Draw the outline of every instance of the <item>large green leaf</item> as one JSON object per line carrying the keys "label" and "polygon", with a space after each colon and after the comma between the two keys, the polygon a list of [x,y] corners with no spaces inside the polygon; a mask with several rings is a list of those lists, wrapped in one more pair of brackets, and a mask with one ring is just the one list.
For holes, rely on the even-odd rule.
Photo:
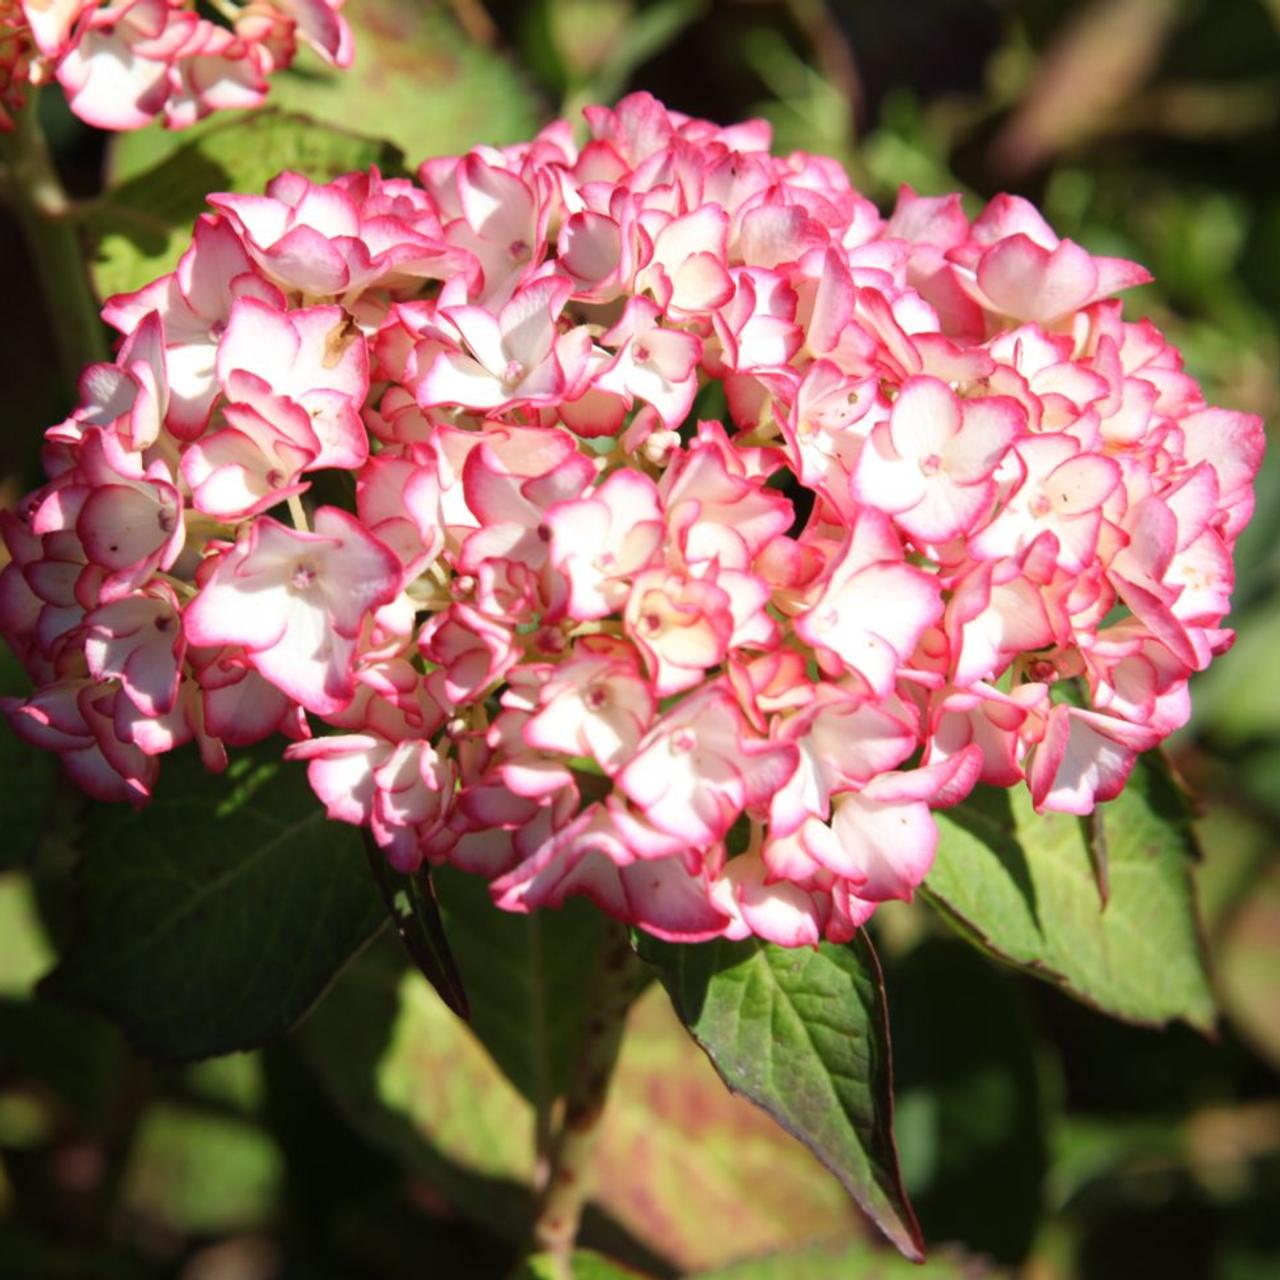
{"label": "large green leaf", "polygon": [[166,761],[157,797],[142,813],[106,807],[95,810],[86,828],[80,882],[82,926],[63,962],[41,986],[44,994],[97,1009],[122,1025],[140,1051],[163,1061],[179,1061],[250,1048],[284,1033],[313,1005],[339,970],[382,924],[386,916],[353,829],[328,821],[308,788],[303,769],[267,758],[239,757],[223,778],[208,773],[193,752]]}
{"label": "large green leaf", "polygon": [[100,296],[134,290],[171,269],[190,242],[193,225],[209,193],[223,191],[258,192],[282,169],[292,169],[320,181],[374,165],[392,173],[400,166],[400,154],[391,144],[270,108],[206,128],[152,168],[108,192],[93,207],[93,225],[99,236],[93,267],[94,284]]}
{"label": "large green leaf", "polygon": [[723,1270],[699,1274],[694,1280],[978,1280],[996,1273],[969,1258],[933,1256],[921,1266],[863,1242],[832,1242],[736,1265]]}
{"label": "large green leaf", "polygon": [[534,1106],[546,1106],[566,1089],[590,988],[594,962],[602,937],[600,914],[583,899],[572,900],[560,911],[520,915],[495,909],[483,878],[443,866],[433,876],[447,936],[468,996],[472,1029],[510,1081]]}
{"label": "large green leaf", "polygon": [[700,1269],[831,1236],[865,1225],[844,1190],[805,1148],[746,1098],[732,1096],[680,1023],[665,992],[655,982],[634,1006],[604,1115],[594,1174],[601,1204],[636,1237],[651,1243],[683,1268]]}
{"label": "large green leaf", "polygon": [[1046,1161],[1046,1144],[1034,1040],[1023,1000],[1025,986],[952,936],[924,940],[897,963],[886,963],[886,984],[891,1000],[895,1070],[895,1126],[902,1153],[903,1176],[929,1241],[959,1240],[970,1249],[1008,1263],[1021,1262],[1040,1222]]}
{"label": "large green leaf", "polygon": [[[529,86],[506,56],[467,39],[444,6],[417,0],[349,0],[343,11],[354,31],[355,57],[351,67],[342,71],[327,66],[305,49],[292,70],[272,76],[267,102],[272,107],[305,113],[318,122],[386,139],[398,146],[413,165],[432,155],[457,154],[479,143],[498,145],[517,142],[532,136],[544,114]],[[111,144],[110,174],[114,182],[124,181],[151,168],[193,133],[148,129],[116,135]],[[195,128],[196,136],[217,126],[213,122],[245,113],[220,113]]]}
{"label": "large green leaf", "polygon": [[983,949],[1041,976],[1107,1013],[1143,1024],[1160,1024],[1179,1018],[1200,1029],[1212,1027],[1216,1009],[1206,973],[1194,904],[1190,866],[1195,847],[1182,797],[1162,765],[1141,760],[1122,795],[1102,809],[1109,859],[1110,895],[1105,909],[1100,906],[1085,821],[1068,815],[1035,813],[1026,792],[979,787],[963,805],[938,813],[942,837],[934,867],[925,884],[926,897]]}
{"label": "large green leaf", "polygon": [[431,1183],[464,1213],[515,1241],[523,1236],[529,1221],[533,1164],[533,1113],[464,1024],[445,1005],[416,970],[407,970],[402,950],[388,939],[369,949],[336,983],[331,993],[297,1032],[296,1043],[320,1086],[355,1129],[407,1169]]}
{"label": "large green leaf", "polygon": [[[731,1096],[675,1018],[665,994],[655,984],[634,1004],[608,1098],[594,1167],[592,1200],[640,1251],[664,1256],[683,1268],[709,1266],[849,1230],[854,1211],[840,1187],[802,1147],[745,1100]],[[297,1044],[325,1091],[359,1132],[439,1190],[462,1213],[519,1243],[527,1232],[533,1203],[534,1110],[496,1067],[469,1027],[454,1016],[416,972],[406,972],[396,949],[381,944],[366,951],[297,1033]],[[584,1238],[607,1249],[600,1213],[588,1213]]]}
{"label": "large green leaf", "polygon": [[[974,1280],[992,1273],[969,1262],[931,1261],[921,1267],[861,1242],[817,1246],[736,1265],[713,1272],[699,1272],[693,1280]],[[573,1280],[644,1280],[643,1274],[592,1251],[578,1250],[570,1258]],[[508,1280],[560,1280],[564,1273],[557,1260],[547,1255],[536,1255],[526,1260]]]}
{"label": "large green leaf", "polygon": [[643,937],[639,953],[657,968],[679,1014],[730,1088],[756,1102],[817,1155],[906,1257],[923,1257],[922,1238],[900,1178],[892,1131],[892,1079],[887,1016],[879,967],[871,944],[862,933],[849,946],[785,949],[755,940],[679,945]]}

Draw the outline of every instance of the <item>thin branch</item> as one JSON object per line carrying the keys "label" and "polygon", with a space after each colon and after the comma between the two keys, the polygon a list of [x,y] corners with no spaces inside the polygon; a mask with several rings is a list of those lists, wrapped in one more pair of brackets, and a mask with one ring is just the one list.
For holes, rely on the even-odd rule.
{"label": "thin branch", "polygon": [[533,1230],[534,1246],[550,1255],[560,1276],[572,1280],[571,1256],[587,1194],[587,1174],[599,1137],[606,1096],[619,1051],[627,1014],[639,984],[640,970],[625,927],[610,919],[606,924],[585,1016],[574,1069],[565,1101],[561,1123],[552,1144],[547,1180]]}
{"label": "thin branch", "polygon": [[37,118],[37,106],[34,92],[30,103],[16,114],[14,131],[0,134],[0,186],[22,229],[54,332],[64,375],[74,388],[83,366],[108,359],[106,334],[89,280],[84,253],[76,223],[76,211],[62,185]]}

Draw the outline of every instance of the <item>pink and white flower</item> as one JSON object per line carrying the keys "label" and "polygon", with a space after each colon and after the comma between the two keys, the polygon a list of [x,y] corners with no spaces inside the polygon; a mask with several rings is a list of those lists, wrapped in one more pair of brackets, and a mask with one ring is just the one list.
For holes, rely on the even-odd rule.
{"label": "pink and white flower", "polygon": [[253,521],[237,544],[216,557],[197,595],[184,612],[184,631],[190,643],[202,646],[241,645],[253,667],[295,701],[320,716],[341,710],[355,694],[353,660],[360,631],[371,611],[393,599],[399,588],[400,561],[352,517],[338,508],[324,507],[316,511],[314,532],[295,531],[266,516]]}
{"label": "pink and white flower", "polygon": [[[21,737],[57,752],[93,795],[145,804],[166,752],[191,741],[215,770],[231,749],[284,733],[331,819],[360,825],[401,871],[440,861],[487,878],[499,907],[525,913],[583,894],[623,921],[675,941],[756,936],[787,947],[849,940],[883,900],[910,897],[929,874],[939,837],[933,809],[960,802],[973,786],[1026,787],[1037,810],[1084,814],[1118,794],[1137,758],[1189,719],[1188,679],[1228,647],[1233,546],[1251,511],[1263,432],[1252,416],[1211,408],[1153,325],[1126,323],[1110,293],[1146,279],[1141,269],[1059,239],[1026,201],[1000,196],[971,224],[957,199],[903,195],[888,222],[821,156],[772,157],[767,127],[691,121],[641,94],[586,113],[591,137],[580,147],[563,121],[526,145],[426,161],[416,182],[349,173],[322,185],[286,172],[262,194],[217,195],[175,271],[104,309],[124,338],[114,359],[85,371],[78,408],[46,435],[47,484],[1,518],[0,627],[36,688],[3,706]],[[335,0],[255,0],[229,32],[154,0],[38,5],[34,34],[85,110],[133,123],[163,112],[172,125],[255,95],[304,39],[340,66],[351,51]],[[689,420],[701,390],[723,388],[729,422]]]}

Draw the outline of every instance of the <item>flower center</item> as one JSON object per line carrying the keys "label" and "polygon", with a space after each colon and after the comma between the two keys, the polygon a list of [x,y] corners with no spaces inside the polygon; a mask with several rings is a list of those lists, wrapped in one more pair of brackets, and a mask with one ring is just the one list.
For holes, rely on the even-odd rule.
{"label": "flower center", "polygon": [[293,588],[302,591],[310,589],[316,581],[317,573],[315,565],[308,561],[300,561],[295,564],[293,568],[290,581]]}
{"label": "flower center", "polygon": [[919,467],[922,474],[926,476],[934,476],[941,468],[942,464],[942,460],[938,454],[934,453],[927,456],[920,460]]}

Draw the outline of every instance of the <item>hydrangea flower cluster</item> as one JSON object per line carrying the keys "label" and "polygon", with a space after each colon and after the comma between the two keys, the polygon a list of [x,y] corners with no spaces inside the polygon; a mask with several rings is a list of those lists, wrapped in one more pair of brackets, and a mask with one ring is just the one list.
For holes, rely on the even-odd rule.
{"label": "hydrangea flower cluster", "polygon": [[398,869],[447,861],[489,878],[498,905],[523,912],[586,893],[609,913],[669,939],[760,936],[788,946],[849,937],[883,899],[907,898],[928,872],[938,837],[932,809],[957,802],[977,783],[1028,787],[1038,809],[1083,814],[1119,792],[1136,758],[1188,719],[1187,679],[1226,647],[1233,542],[1250,513],[1263,436],[1256,418],[1211,407],[1152,324],[1125,322],[1113,292],[1148,279],[1142,268],[1059,239],[1025,200],[998,196],[971,222],[958,200],[903,193],[887,221],[828,158],[770,155],[765,123],[718,128],[635,94],[613,109],[589,108],[586,145],[561,121],[526,145],[427,161],[415,182],[354,173],[322,187],[286,172],[261,195],[215,195],[176,271],[104,308],[123,338],[116,360],[85,372],[80,408],[46,437],[49,483],[3,520],[12,561],[0,579],[0,625],[38,687],[7,710],[20,735],[60,753],[76,780],[103,800],[147,800],[163,753],[192,739],[214,769],[231,748],[284,732],[331,818],[364,826]]}
{"label": "hydrangea flower cluster", "polygon": [[351,32],[339,12],[345,0],[213,0],[212,9],[226,21],[222,24],[199,14],[193,0],[0,0],[0,129],[12,128],[10,113],[22,106],[24,84],[39,84],[57,78],[74,112],[90,124],[109,131],[141,128],[161,114],[167,128],[184,128],[215,110],[260,106],[267,92],[267,76],[290,65],[302,41],[333,66],[347,67],[352,59]]}

